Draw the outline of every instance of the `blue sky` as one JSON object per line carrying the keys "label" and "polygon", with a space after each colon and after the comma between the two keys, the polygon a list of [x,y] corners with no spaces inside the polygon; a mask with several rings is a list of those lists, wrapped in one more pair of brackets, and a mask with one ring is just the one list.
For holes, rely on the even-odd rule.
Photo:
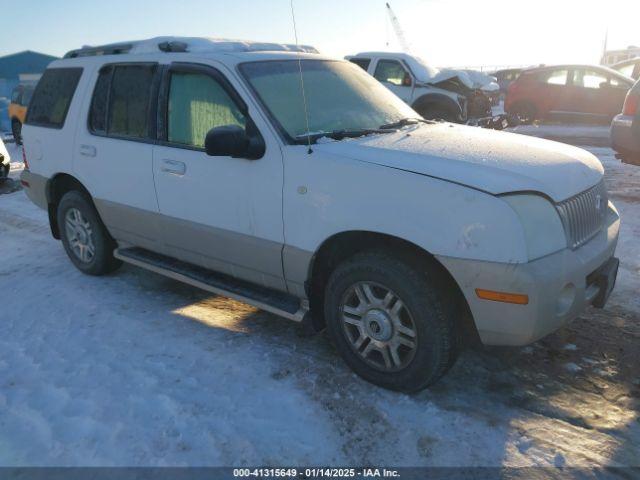
{"label": "blue sky", "polygon": [[[640,44],[640,32],[636,26],[640,14],[640,0],[529,0],[390,0],[414,52],[437,66],[465,66],[576,62],[598,62],[605,32],[609,27],[609,47],[623,48],[631,44]],[[22,0],[18,15],[4,15],[0,55],[28,49],[59,55],[85,44],[98,44],[163,35],[207,36],[283,42],[294,42],[289,0],[150,0]],[[400,50],[387,19],[384,0],[294,0],[300,42],[315,45],[324,53],[340,56],[364,50]],[[0,0],[3,12],[9,12],[18,0]]]}

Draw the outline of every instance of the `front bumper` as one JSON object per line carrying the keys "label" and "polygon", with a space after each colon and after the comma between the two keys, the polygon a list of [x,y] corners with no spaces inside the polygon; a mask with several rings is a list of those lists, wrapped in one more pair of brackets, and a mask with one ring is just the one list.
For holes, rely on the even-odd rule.
{"label": "front bumper", "polygon": [[[613,257],[618,239],[620,221],[618,213],[610,202],[604,227],[594,238],[576,250],[566,249],[525,264],[508,264],[443,257],[437,257],[459,284],[468,303],[482,342],[487,345],[524,345],[534,342],[573,320],[589,305],[602,306],[615,282],[618,261]],[[512,304],[480,299],[475,292],[476,288],[529,295],[529,303],[525,305]]]}

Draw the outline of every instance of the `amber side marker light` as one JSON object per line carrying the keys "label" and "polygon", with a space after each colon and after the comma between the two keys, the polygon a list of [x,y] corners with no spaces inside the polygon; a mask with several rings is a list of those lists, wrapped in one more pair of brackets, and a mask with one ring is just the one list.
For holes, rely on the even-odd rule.
{"label": "amber side marker light", "polygon": [[523,305],[527,305],[529,301],[528,295],[508,293],[481,289],[478,288],[475,290],[478,297],[482,299],[493,301]]}

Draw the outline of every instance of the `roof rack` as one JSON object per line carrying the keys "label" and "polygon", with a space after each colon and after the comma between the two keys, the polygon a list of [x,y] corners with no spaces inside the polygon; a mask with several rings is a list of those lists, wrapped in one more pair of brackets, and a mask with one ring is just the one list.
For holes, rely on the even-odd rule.
{"label": "roof rack", "polygon": [[107,55],[154,53],[160,52],[171,53],[189,53],[247,52],[270,51],[289,51],[307,53],[320,53],[313,46],[256,42],[237,40],[218,39],[191,37],[157,37],[152,39],[137,41],[109,44],[101,46],[85,46],[79,49],[73,50],[65,54],[64,58],[72,58]]}
{"label": "roof rack", "polygon": [[130,53],[134,45],[133,43],[119,43],[115,44],[110,44],[96,47],[84,46],[82,48],[70,51],[65,54],[63,58],[72,58],[93,56],[125,54]]}

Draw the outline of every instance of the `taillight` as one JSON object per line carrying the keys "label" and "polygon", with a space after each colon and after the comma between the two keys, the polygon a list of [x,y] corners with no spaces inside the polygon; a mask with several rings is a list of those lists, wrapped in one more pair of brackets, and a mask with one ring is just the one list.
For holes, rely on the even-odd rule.
{"label": "taillight", "polygon": [[25,169],[29,169],[29,167],[27,159],[25,149],[23,144],[22,146],[22,157]]}
{"label": "taillight", "polygon": [[638,107],[640,102],[640,95],[635,93],[629,92],[626,97],[623,109],[623,115],[632,116],[636,115],[638,111]]}

